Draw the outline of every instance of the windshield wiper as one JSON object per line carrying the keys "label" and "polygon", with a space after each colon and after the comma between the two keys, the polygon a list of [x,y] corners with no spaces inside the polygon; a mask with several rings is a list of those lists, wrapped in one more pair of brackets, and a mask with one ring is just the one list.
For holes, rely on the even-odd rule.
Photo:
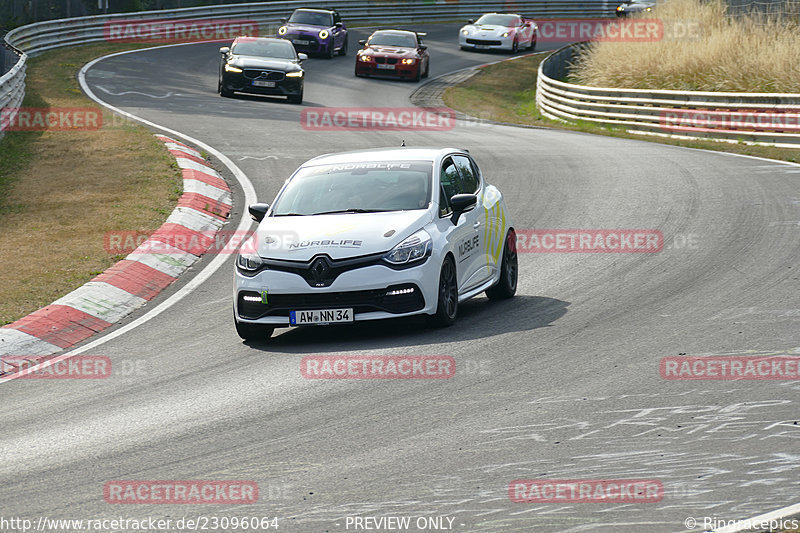
{"label": "windshield wiper", "polygon": [[281,213],[271,215],[274,217],[291,216],[308,216],[307,214],[290,212],[291,213]]}
{"label": "windshield wiper", "polygon": [[367,213],[386,212],[390,210],[378,209],[368,209],[352,208],[348,208],[350,209],[335,210],[323,212],[314,213],[314,215],[336,214],[343,213]]}

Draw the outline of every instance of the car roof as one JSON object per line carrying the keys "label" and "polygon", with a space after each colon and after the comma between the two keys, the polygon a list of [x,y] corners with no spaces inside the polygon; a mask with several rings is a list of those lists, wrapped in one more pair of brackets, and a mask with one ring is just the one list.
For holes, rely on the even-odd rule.
{"label": "car roof", "polygon": [[417,32],[412,31],[408,30],[394,29],[380,29],[373,32],[373,35],[379,33],[402,34],[406,34],[414,36],[417,36]]}
{"label": "car roof", "polygon": [[303,7],[295,9],[295,11],[306,11],[319,12],[331,14],[335,12],[335,10],[333,9],[329,9],[313,7]]}
{"label": "car roof", "polygon": [[453,152],[467,154],[467,150],[455,148],[411,147],[395,147],[352,151],[321,155],[307,162],[302,166],[312,166],[328,164],[336,164],[358,162],[369,162],[393,160],[416,161],[435,161]]}
{"label": "car roof", "polygon": [[254,42],[252,41],[261,42],[289,42],[284,39],[265,37],[259,37],[241,36],[234,39],[234,44],[238,42]]}

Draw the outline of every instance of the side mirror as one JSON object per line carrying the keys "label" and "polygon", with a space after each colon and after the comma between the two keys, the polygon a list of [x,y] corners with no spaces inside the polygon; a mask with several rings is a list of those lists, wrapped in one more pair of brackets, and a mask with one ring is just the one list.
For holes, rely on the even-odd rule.
{"label": "side mirror", "polygon": [[417,48],[421,51],[423,51],[427,50],[428,47],[424,45],[421,45]]}
{"label": "side mirror", "polygon": [[249,206],[248,210],[252,219],[257,222],[261,222],[264,217],[269,209],[269,204],[263,203],[256,203]]}
{"label": "side mirror", "polygon": [[280,24],[286,24],[288,21],[287,17],[282,17],[278,20],[282,23]]}
{"label": "side mirror", "polygon": [[473,194],[457,194],[451,197],[450,202],[453,213],[451,219],[454,225],[457,225],[459,219],[461,214],[474,208],[477,203],[477,195]]}
{"label": "side mirror", "polygon": [[335,25],[336,28],[341,28],[343,27],[343,23],[341,22],[336,22]]}
{"label": "side mirror", "polygon": [[473,19],[470,19],[466,22],[469,24],[473,24],[475,23]]}
{"label": "side mirror", "polygon": [[230,48],[228,47],[221,47],[219,50],[222,55],[226,55],[230,52]]}
{"label": "side mirror", "polygon": [[361,40],[359,40],[358,43],[363,46],[364,45],[366,45],[367,41],[363,39]]}
{"label": "side mirror", "polygon": [[298,58],[299,62],[302,62],[308,59],[308,55],[304,53],[298,53]]}

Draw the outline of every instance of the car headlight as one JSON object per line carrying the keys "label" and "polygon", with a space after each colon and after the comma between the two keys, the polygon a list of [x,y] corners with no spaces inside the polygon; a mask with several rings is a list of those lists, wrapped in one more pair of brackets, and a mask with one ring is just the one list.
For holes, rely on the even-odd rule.
{"label": "car headlight", "polygon": [[320,39],[324,40],[328,38],[329,34],[329,33],[327,30],[323,29],[318,34]]}
{"label": "car headlight", "polygon": [[623,6],[619,6],[615,9],[617,9],[617,11],[623,11],[624,9],[624,7]]}
{"label": "car headlight", "polygon": [[385,255],[383,259],[390,264],[398,266],[403,265],[411,265],[426,258],[430,255],[432,244],[431,236],[424,230],[420,230],[404,240]]}
{"label": "car headlight", "polygon": [[470,33],[468,29],[462,29],[461,32],[462,35],[469,35]]}
{"label": "car headlight", "polygon": [[286,26],[283,26],[278,29],[278,34],[280,35],[284,35],[286,34],[288,30]]}
{"label": "car headlight", "polygon": [[411,65],[415,63],[416,59],[410,58],[406,58],[401,60],[402,64],[407,65]]}
{"label": "car headlight", "polygon": [[372,61],[372,57],[368,55],[360,55],[359,58],[360,61],[364,62],[368,62]]}
{"label": "car headlight", "polygon": [[284,75],[287,77],[301,77],[305,74],[304,73],[303,71],[292,71],[294,72],[289,72]]}
{"label": "car headlight", "polygon": [[237,257],[237,266],[242,272],[251,274],[262,268],[264,265],[263,259],[258,254],[249,252],[242,252]]}
{"label": "car headlight", "polygon": [[502,35],[502,37],[508,37],[510,32],[504,32]]}
{"label": "car headlight", "polygon": [[228,72],[240,73],[244,71],[240,68],[236,67],[226,63],[225,67],[225,71]]}

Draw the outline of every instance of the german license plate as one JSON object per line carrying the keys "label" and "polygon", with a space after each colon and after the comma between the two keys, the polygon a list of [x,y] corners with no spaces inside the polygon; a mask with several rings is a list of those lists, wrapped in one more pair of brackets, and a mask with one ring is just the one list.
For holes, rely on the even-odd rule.
{"label": "german license plate", "polygon": [[292,40],[292,41],[294,44],[303,45],[309,45],[310,43],[310,41],[306,40],[294,39],[296,40]]}
{"label": "german license plate", "polygon": [[344,308],[342,309],[310,310],[298,311],[291,311],[289,316],[291,325],[302,325],[339,323],[348,322],[353,322],[353,308]]}
{"label": "german license plate", "polygon": [[488,49],[490,48],[489,45],[475,45],[476,49]]}
{"label": "german license plate", "polygon": [[396,66],[397,65],[391,64],[380,64],[380,63],[376,65],[378,69],[394,70]]}
{"label": "german license plate", "polygon": [[252,82],[253,86],[262,87],[275,87],[275,82],[273,81],[253,80],[255,81]]}

